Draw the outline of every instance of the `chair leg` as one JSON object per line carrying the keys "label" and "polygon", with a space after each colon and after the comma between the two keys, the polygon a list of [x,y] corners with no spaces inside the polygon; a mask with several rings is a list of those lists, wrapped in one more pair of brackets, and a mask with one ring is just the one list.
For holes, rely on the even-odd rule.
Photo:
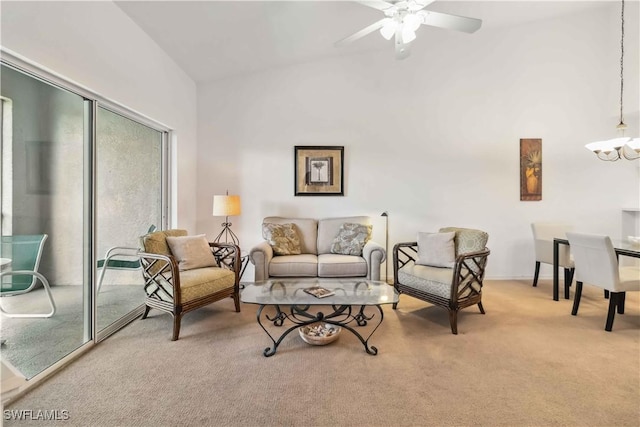
{"label": "chair leg", "polygon": [[537,287],[538,277],[539,279],[540,262],[536,261],[535,265],[535,269],[533,283],[532,287]]}
{"label": "chair leg", "polygon": [[564,271],[564,298],[566,299],[570,299],[570,287],[571,285],[570,270],[565,268]]}
{"label": "chair leg", "polygon": [[626,293],[627,292],[621,292],[619,298],[617,309],[617,313],[620,314],[624,314],[625,307]]}
{"label": "chair leg", "polygon": [[582,282],[578,281],[576,281],[576,288],[574,298],[574,302],[571,314],[575,316],[576,315],[577,315],[580,302],[583,284]]}
{"label": "chair leg", "polygon": [[177,314],[173,316],[173,334],[172,341],[174,341],[178,340],[179,336],[181,320],[182,314]]}
{"label": "chair leg", "polygon": [[575,268],[570,268],[569,271],[569,286],[573,285],[572,284],[575,273]]}
{"label": "chair leg", "polygon": [[604,293],[604,297],[605,299],[609,299],[610,295],[610,294],[609,290],[606,290],[605,288]]}
{"label": "chair leg", "polygon": [[146,319],[151,308],[151,307],[147,305],[146,307],[145,305],[145,310],[141,318],[142,319]]}
{"label": "chair leg", "polygon": [[449,313],[449,317],[452,334],[457,334],[457,317],[458,311],[456,310],[451,310],[450,308]]}
{"label": "chair leg", "polygon": [[606,331],[612,331],[612,328],[614,320],[616,309],[616,305],[617,307],[620,297],[621,293],[611,292],[609,300],[609,306],[607,318],[605,328]]}
{"label": "chair leg", "polygon": [[234,293],[233,296],[235,306],[235,310],[236,312],[240,312],[240,306],[239,295],[238,293]]}
{"label": "chair leg", "polygon": [[479,311],[480,309],[481,314],[485,314],[485,311],[483,307],[482,302],[479,302],[478,305]]}

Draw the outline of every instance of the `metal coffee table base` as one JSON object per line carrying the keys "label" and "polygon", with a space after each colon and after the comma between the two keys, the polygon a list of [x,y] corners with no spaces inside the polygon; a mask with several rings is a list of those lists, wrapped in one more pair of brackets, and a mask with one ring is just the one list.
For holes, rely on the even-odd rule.
{"label": "metal coffee table base", "polygon": [[[273,342],[273,347],[267,347],[262,353],[266,357],[274,355],[283,339],[291,332],[302,326],[318,322],[322,322],[342,327],[355,335],[365,347],[365,351],[371,355],[376,355],[379,350],[375,347],[369,345],[369,340],[383,321],[383,312],[380,305],[362,305],[355,311],[352,305],[340,305],[326,306],[334,311],[326,315],[321,310],[312,315],[310,311],[311,307],[320,308],[315,305],[291,305],[288,312],[281,310],[280,305],[259,305],[257,313],[257,319],[258,323]],[[282,327],[287,319],[294,324],[284,331],[276,340],[263,325],[262,316],[267,321],[277,327]],[[379,320],[366,339],[356,330],[352,326],[365,326],[377,316]],[[365,314],[365,307],[377,308],[379,316],[374,313],[369,316]],[[263,309],[268,306],[275,308],[275,315],[263,314]]]}

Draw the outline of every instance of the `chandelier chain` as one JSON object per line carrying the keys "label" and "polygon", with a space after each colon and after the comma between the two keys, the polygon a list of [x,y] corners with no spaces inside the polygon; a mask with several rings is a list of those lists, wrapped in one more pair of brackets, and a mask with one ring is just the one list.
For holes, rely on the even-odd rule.
{"label": "chandelier chain", "polygon": [[624,0],[622,0],[621,17],[621,47],[620,70],[620,125],[624,124],[623,115],[623,98],[624,76]]}

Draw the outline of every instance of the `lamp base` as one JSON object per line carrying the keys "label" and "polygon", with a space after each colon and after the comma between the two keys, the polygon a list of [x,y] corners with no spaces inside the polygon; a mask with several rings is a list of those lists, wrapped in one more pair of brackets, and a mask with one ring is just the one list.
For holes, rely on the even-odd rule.
{"label": "lamp base", "polygon": [[223,243],[232,243],[239,246],[239,240],[235,233],[230,228],[232,224],[229,222],[225,222],[221,224],[223,228],[219,234],[214,238],[213,242],[220,243],[223,235],[224,235],[224,239]]}

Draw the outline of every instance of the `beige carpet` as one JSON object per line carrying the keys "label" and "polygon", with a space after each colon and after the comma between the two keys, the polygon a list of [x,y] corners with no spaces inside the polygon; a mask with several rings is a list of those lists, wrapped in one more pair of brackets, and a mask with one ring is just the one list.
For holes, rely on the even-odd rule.
{"label": "beige carpet", "polygon": [[487,281],[483,299],[487,315],[481,315],[475,307],[463,311],[459,317],[459,336],[451,335],[446,311],[403,295],[397,311],[386,305],[384,322],[371,341],[380,350],[377,356],[366,355],[360,342],[346,331],[330,346],[312,347],[291,333],[272,358],[262,357],[262,351],[270,342],[255,321],[256,306],[242,305],[242,313],[234,313],[231,299],[185,315],[180,341],[170,342],[171,318],[158,312],[148,320],[138,320],[4,410],[67,410],[70,420],[57,422],[4,420],[5,425],[124,426],[336,426],[441,426],[445,425],[522,426],[640,426],[640,300],[637,293],[628,295],[626,314],[616,316],[613,333],[604,332],[607,304],[597,288],[585,287],[579,316],[570,316],[571,300],[552,301],[550,281],[542,281],[538,288],[532,288],[529,281]]}

